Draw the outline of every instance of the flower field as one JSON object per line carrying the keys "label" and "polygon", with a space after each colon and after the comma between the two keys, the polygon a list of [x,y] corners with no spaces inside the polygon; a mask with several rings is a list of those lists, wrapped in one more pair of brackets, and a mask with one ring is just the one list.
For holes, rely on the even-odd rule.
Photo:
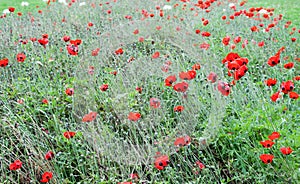
{"label": "flower field", "polygon": [[0,17],[0,106],[0,176],[0,183],[162,183],[297,183],[300,179],[300,105],[299,101],[300,71],[300,34],[299,21],[293,13],[286,16],[272,7],[255,6],[250,1],[190,0],[105,0],[67,1],[47,0],[33,3],[35,8],[30,7],[30,3],[22,2],[15,6],[8,5]]}

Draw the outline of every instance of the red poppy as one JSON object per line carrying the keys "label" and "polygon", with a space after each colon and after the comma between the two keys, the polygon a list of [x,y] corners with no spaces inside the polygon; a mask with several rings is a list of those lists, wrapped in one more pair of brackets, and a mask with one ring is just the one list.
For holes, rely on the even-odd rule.
{"label": "red poppy", "polygon": [[276,56],[271,56],[268,60],[267,64],[272,67],[273,67],[279,63],[280,63],[280,55],[274,55]]}
{"label": "red poppy", "polygon": [[178,92],[186,92],[186,91],[188,88],[188,83],[184,82],[180,82],[182,83],[178,83],[173,86],[173,89]]}
{"label": "red poppy", "polygon": [[133,34],[138,34],[139,32],[139,30],[137,29],[133,31]]}
{"label": "red poppy", "polygon": [[23,53],[18,53],[17,56],[17,61],[20,62],[24,62],[26,58],[26,55]]}
{"label": "red poppy", "polygon": [[171,75],[173,76],[168,76],[165,80],[165,85],[168,86],[172,86],[173,83],[177,80],[175,75]]}
{"label": "red poppy", "polygon": [[48,160],[50,160],[54,158],[54,153],[52,151],[48,151],[45,155],[45,159]]}
{"label": "red poppy", "polygon": [[284,64],[284,68],[289,69],[293,68],[294,67],[294,63],[293,62],[289,62],[289,63]]}
{"label": "red poppy", "polygon": [[273,102],[276,102],[278,98],[280,98],[281,97],[280,92],[281,91],[279,91],[275,93],[270,97]]}
{"label": "red poppy", "polygon": [[63,41],[67,42],[70,41],[70,36],[64,36],[63,39]]}
{"label": "red poppy", "polygon": [[237,80],[238,80],[243,77],[248,69],[245,64],[244,66],[243,64],[243,66],[238,69],[238,70],[234,72],[234,79]]}
{"label": "red poppy", "polygon": [[194,70],[200,70],[201,68],[201,67],[200,63],[197,63],[193,65],[192,68]]}
{"label": "red poppy", "polygon": [[169,159],[167,155],[162,155],[157,158],[156,159],[154,163],[155,168],[157,168],[159,170],[163,170],[169,163]]}
{"label": "red poppy", "polygon": [[10,164],[9,169],[12,170],[17,170],[21,168],[22,166],[22,162],[19,160],[15,160],[14,162]]}
{"label": "red poppy", "polygon": [[74,89],[72,88],[67,88],[65,91],[65,92],[68,96],[72,96],[74,93]]}
{"label": "red poppy", "polygon": [[240,68],[240,64],[235,60],[234,61],[228,62],[227,68],[230,70],[236,70]]}
{"label": "red poppy", "polygon": [[271,140],[274,140],[280,138],[280,133],[278,132],[273,132],[272,134],[267,137]]}
{"label": "red poppy", "polygon": [[263,154],[259,156],[261,157],[260,158],[263,163],[267,164],[271,163],[274,157],[273,155],[269,154]]}
{"label": "red poppy", "polygon": [[287,82],[282,82],[281,85],[281,91],[285,94],[286,94],[293,90],[294,88],[294,83],[291,81],[285,81]]}
{"label": "red poppy", "polygon": [[252,32],[258,32],[259,30],[256,26],[252,26],[251,29]]}
{"label": "red poppy", "polygon": [[159,99],[157,98],[150,98],[150,106],[154,108],[159,108],[161,103]]}
{"label": "red poppy", "polygon": [[217,74],[216,74],[213,72],[212,72],[208,75],[207,79],[210,81],[212,82],[210,83],[215,83],[217,79]]}
{"label": "red poppy", "polygon": [[47,45],[49,41],[48,42],[48,38],[42,38],[38,40],[39,43],[45,48],[46,48],[46,44]]}
{"label": "red poppy", "polygon": [[128,119],[132,121],[137,121],[141,118],[141,114],[137,112],[130,112],[128,116]]}
{"label": "red poppy", "polygon": [[265,84],[270,87],[271,86],[272,86],[276,85],[277,81],[274,77],[274,79],[270,78],[266,80],[265,79]]}
{"label": "red poppy", "polygon": [[235,53],[231,52],[229,53],[228,53],[224,60],[222,62],[223,64],[227,62],[231,62],[241,57],[237,54],[239,53]]}
{"label": "red poppy", "polygon": [[190,144],[191,142],[191,138],[187,135],[185,136],[176,138],[175,142],[174,140],[174,145],[177,147],[182,147]]}
{"label": "red poppy", "polygon": [[42,176],[42,180],[41,178],[40,182],[45,183],[49,182],[50,180],[50,178],[51,180],[53,176],[52,172],[44,172]]}
{"label": "red poppy", "polygon": [[117,55],[122,55],[124,52],[122,48],[120,48],[116,50],[115,53]]}
{"label": "red poppy", "polygon": [[293,37],[292,39],[291,37],[291,41],[294,42],[297,40],[297,39]]}
{"label": "red poppy", "polygon": [[77,46],[81,44],[82,42],[82,40],[78,39],[74,40],[70,40],[70,44]]}
{"label": "red poppy", "polygon": [[300,80],[300,76],[296,76],[295,78],[294,76],[294,80],[299,81]]}
{"label": "red poppy", "polygon": [[218,84],[217,88],[221,93],[222,95],[227,96],[230,94],[230,87],[228,83],[221,81],[219,81]]}
{"label": "red poppy", "polygon": [[272,144],[276,144],[272,141],[270,140],[266,140],[264,141],[260,141],[260,144],[265,148],[270,148],[274,145]]}
{"label": "red poppy", "polygon": [[205,166],[202,162],[198,161],[195,162],[195,164],[200,168],[198,169],[202,169],[201,170],[205,168]]}
{"label": "red poppy", "polygon": [[83,122],[90,122],[96,119],[97,113],[98,112],[91,112],[83,116],[82,121]]}
{"label": "red poppy", "polygon": [[78,55],[78,45],[72,44],[68,44],[66,48],[67,48],[68,53],[71,55]]}
{"label": "red poppy", "polygon": [[222,43],[226,46],[229,45],[230,39],[230,38],[231,37],[227,36],[222,39]]}
{"label": "red poppy", "polygon": [[63,136],[68,139],[73,138],[76,134],[76,132],[68,131],[67,131],[63,133]]}
{"label": "red poppy", "polygon": [[47,99],[43,99],[42,102],[44,104],[48,104],[48,100]]}
{"label": "red poppy", "polygon": [[201,44],[200,43],[200,48],[203,49],[208,50],[210,46],[211,45],[205,42]]}
{"label": "red poppy", "polygon": [[289,147],[284,147],[280,148],[281,153],[285,155],[288,155],[292,153],[294,151]]}
{"label": "red poppy", "polygon": [[8,64],[9,60],[6,58],[2,59],[0,61],[0,67],[6,67]]}
{"label": "red poppy", "polygon": [[299,94],[295,92],[291,91],[293,92],[289,92],[289,96],[291,99],[295,99],[295,100],[299,98]]}
{"label": "red poppy", "polygon": [[15,8],[13,7],[8,7],[9,12],[12,12],[12,14],[15,10]]}
{"label": "red poppy", "polygon": [[103,91],[107,91],[108,89],[108,84],[103,84],[102,86],[101,84],[100,90]]}
{"label": "red poppy", "polygon": [[141,95],[142,91],[142,87],[136,87],[136,89]]}
{"label": "red poppy", "polygon": [[236,44],[240,42],[241,42],[241,38],[242,37],[238,36],[234,38],[234,43],[236,43]]}
{"label": "red poppy", "polygon": [[202,32],[198,29],[196,29],[195,32],[196,34],[200,34]]}
{"label": "red poppy", "polygon": [[200,34],[204,37],[209,37],[211,34],[208,32],[203,32]]}
{"label": "red poppy", "polygon": [[180,106],[175,106],[174,108],[174,112],[182,112],[184,110],[184,106],[178,105]]}
{"label": "red poppy", "polygon": [[160,52],[156,51],[158,52],[155,52],[152,56],[153,59],[157,59],[156,58],[160,57]]}
{"label": "red poppy", "polygon": [[181,72],[179,73],[179,77],[184,80],[190,80],[195,78],[196,76],[196,71],[192,70],[191,71],[185,72]]}
{"label": "red poppy", "polygon": [[94,24],[91,22],[89,22],[88,25],[88,27],[92,27]]}

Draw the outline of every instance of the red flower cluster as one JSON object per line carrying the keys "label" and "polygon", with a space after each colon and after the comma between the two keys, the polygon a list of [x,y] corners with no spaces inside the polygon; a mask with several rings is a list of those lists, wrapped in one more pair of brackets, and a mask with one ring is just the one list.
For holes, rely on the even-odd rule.
{"label": "red flower cluster", "polygon": [[15,160],[14,162],[10,164],[9,169],[12,170],[17,170],[21,168],[22,166],[22,162],[19,160]]}

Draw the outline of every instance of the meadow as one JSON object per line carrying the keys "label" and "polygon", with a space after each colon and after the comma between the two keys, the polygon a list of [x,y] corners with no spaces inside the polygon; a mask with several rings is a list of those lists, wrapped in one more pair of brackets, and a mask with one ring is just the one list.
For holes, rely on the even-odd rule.
{"label": "meadow", "polygon": [[201,183],[298,183],[300,179],[300,108],[299,104],[300,56],[300,22],[298,14],[300,8],[296,0],[236,1],[214,1],[162,0],[152,1],[130,0],[85,1],[71,0],[66,3],[53,0],[46,2],[35,0],[28,1],[30,6],[21,6],[21,1],[14,0],[0,2],[0,10],[9,8],[9,12],[0,17],[0,146],[0,183]]}

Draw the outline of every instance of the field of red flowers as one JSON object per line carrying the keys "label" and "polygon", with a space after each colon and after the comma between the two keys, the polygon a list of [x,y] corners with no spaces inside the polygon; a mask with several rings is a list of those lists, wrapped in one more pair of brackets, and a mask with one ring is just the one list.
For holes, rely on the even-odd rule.
{"label": "field of red flowers", "polygon": [[48,0],[46,6],[35,13],[24,14],[14,7],[8,7],[8,12],[0,16],[0,102],[1,106],[0,113],[0,183],[193,183],[297,183],[300,179],[300,108],[299,104],[300,66],[300,30],[281,14],[276,14],[273,8],[248,6],[246,1],[190,0],[129,0],[84,1],[70,0],[65,3]]}

